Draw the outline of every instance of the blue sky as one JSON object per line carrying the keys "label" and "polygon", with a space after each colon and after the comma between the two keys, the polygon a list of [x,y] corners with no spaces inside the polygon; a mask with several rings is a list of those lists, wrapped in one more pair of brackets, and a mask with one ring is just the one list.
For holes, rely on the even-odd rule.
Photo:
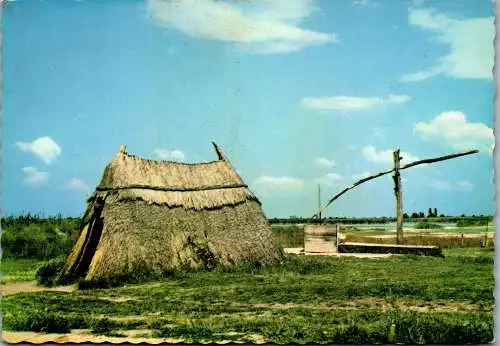
{"label": "blue sky", "polygon": [[[208,161],[217,158],[209,142],[215,140],[262,203],[267,217],[310,216],[315,212],[317,183],[321,184],[323,201],[363,175],[391,167],[391,150],[401,148],[405,162],[475,148],[482,153],[437,164],[417,167],[403,172],[403,205],[405,212],[424,211],[432,207],[445,214],[488,214],[493,212],[493,165],[491,151],[493,143],[493,8],[488,0],[467,1],[297,0],[271,0],[227,1],[203,0],[95,1],[17,0],[4,3],[3,24],[4,96],[3,168],[2,207],[5,214],[33,213],[79,215],[84,211],[85,198],[99,182],[104,168],[123,142],[129,152],[140,156],[189,162]],[[393,184],[389,175],[352,190],[328,208],[327,216],[394,216]]]}

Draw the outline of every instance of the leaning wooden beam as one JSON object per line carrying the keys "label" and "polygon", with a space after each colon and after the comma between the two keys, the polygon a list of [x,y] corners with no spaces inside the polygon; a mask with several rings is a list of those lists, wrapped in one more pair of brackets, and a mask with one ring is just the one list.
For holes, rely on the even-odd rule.
{"label": "leaning wooden beam", "polygon": [[[327,207],[337,199],[348,191],[365,182],[393,172],[395,168],[392,168],[364,178],[363,178],[350,185],[330,199],[328,201],[318,212],[323,212]],[[403,170],[417,165],[423,164],[427,164],[446,160],[451,159],[462,156],[474,154],[479,153],[479,150],[471,150],[462,152],[429,159],[419,160],[413,162],[406,165],[400,167],[399,170]]]}
{"label": "leaning wooden beam", "polygon": [[437,162],[455,158],[468,155],[479,153],[479,150],[470,150],[468,151],[463,152],[442,156],[440,157],[421,160],[415,161],[406,165],[400,167],[400,170],[406,169],[420,164],[425,164]]}
{"label": "leaning wooden beam", "polygon": [[361,179],[357,181],[340,192],[334,196],[330,199],[328,201],[320,210],[320,212],[322,212],[332,203],[337,199],[348,191],[363,183],[368,181],[390,173],[394,171],[394,169],[393,168],[385,171],[380,172],[374,175]]}

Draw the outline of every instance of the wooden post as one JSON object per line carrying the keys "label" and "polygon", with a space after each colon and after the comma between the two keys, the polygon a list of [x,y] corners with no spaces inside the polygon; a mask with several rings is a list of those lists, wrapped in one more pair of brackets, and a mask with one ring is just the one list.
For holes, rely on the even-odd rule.
{"label": "wooden post", "polygon": [[318,184],[318,193],[317,197],[318,207],[318,219],[321,224],[322,213],[321,210],[321,197],[320,192],[321,194],[320,188],[320,184]]}
{"label": "wooden post", "polygon": [[461,233],[461,247],[465,246],[464,245],[464,235],[465,234]]}
{"label": "wooden post", "polygon": [[403,244],[403,217],[402,194],[401,182],[400,169],[400,162],[401,158],[399,148],[393,152],[394,168],[393,181],[394,179],[394,190],[396,201],[396,222],[397,240],[397,244]]}

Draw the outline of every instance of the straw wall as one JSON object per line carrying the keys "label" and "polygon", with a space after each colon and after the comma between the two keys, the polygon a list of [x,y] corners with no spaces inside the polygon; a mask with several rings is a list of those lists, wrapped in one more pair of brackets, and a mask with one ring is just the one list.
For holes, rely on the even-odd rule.
{"label": "straw wall", "polygon": [[278,246],[271,232],[269,224],[262,213],[260,205],[254,201],[248,201],[232,207],[223,207],[218,209],[198,211],[181,208],[169,208],[157,205],[149,205],[144,202],[125,202],[105,205],[103,215],[105,222],[98,248],[90,266],[86,279],[93,279],[104,276],[118,276],[133,272],[137,269],[160,273],[173,268],[202,268],[219,264],[226,265],[239,261],[250,260],[268,262],[278,258]]}

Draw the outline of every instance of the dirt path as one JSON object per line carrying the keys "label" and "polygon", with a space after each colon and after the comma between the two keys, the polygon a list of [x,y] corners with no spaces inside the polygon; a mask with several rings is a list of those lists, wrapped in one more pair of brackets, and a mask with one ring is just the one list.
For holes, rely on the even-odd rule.
{"label": "dirt path", "polygon": [[269,304],[235,304],[235,306],[250,307],[268,309],[287,309],[300,308],[314,310],[332,309],[347,310],[354,310],[368,307],[373,308],[377,308],[383,311],[387,311],[390,309],[396,309],[412,311],[427,312],[451,312],[466,311],[470,312],[485,311],[492,311],[492,308],[483,307],[478,305],[472,304],[467,301],[432,301],[432,302],[420,300],[398,301],[390,301],[380,298],[359,298],[361,299],[344,300],[346,301],[318,304],[314,304],[306,303],[300,304],[291,303],[281,304],[277,303]]}
{"label": "dirt path", "polygon": [[20,293],[31,292],[49,291],[60,292],[72,292],[76,289],[76,285],[66,286],[60,286],[54,287],[48,288],[50,287],[37,286],[36,281],[24,281],[22,282],[16,282],[5,284],[0,285],[0,292],[4,295],[8,295]]}
{"label": "dirt path", "polygon": [[132,337],[125,338],[123,337],[111,337],[100,335],[93,335],[88,332],[90,331],[75,331],[71,333],[65,334],[26,332],[4,332],[2,334],[2,339],[8,343],[27,343],[40,344],[49,342],[62,343],[111,343],[116,344],[125,342],[134,344],[143,343],[151,344],[170,343],[179,343],[183,342],[183,339],[158,338]]}
{"label": "dirt path", "polygon": [[[74,330],[70,333],[66,334],[51,334],[32,332],[2,332],[2,339],[8,343],[28,343],[39,344],[51,342],[54,343],[110,343],[114,344],[123,343],[137,344],[141,343],[148,344],[162,344],[166,343],[175,344],[184,342],[184,339],[168,338],[161,338],[143,337],[141,336],[135,337],[129,332],[129,337],[111,337],[100,335],[93,335],[87,330]],[[252,343],[257,344],[262,344],[268,341],[259,335],[248,335]],[[216,341],[219,344],[235,343],[230,340]],[[147,330],[140,330],[139,332],[143,334],[147,332]]]}

